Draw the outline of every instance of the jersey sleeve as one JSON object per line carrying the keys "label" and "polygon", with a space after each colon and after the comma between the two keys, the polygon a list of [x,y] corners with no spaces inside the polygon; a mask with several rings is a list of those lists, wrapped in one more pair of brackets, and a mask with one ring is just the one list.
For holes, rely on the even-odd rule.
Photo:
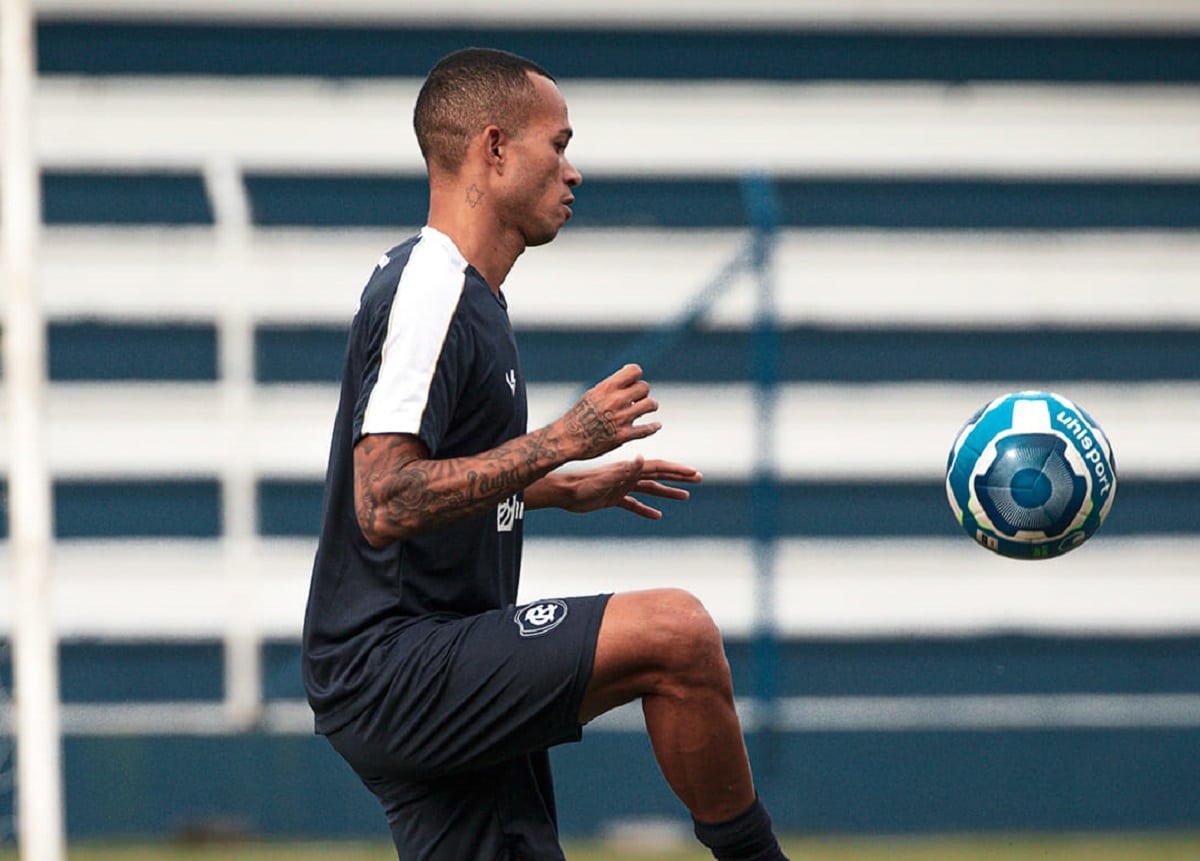
{"label": "jersey sleeve", "polygon": [[368,343],[356,419],[356,438],[372,433],[405,433],[419,435],[435,454],[453,409],[468,340],[456,315],[463,292],[464,272],[436,265],[437,259],[426,260],[418,246],[405,266],[389,302],[383,302],[360,310],[371,313],[370,319],[362,320],[362,335]]}

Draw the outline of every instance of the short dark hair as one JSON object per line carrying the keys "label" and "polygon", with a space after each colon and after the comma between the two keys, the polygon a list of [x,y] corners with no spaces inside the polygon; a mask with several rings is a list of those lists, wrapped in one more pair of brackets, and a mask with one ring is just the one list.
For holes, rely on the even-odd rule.
{"label": "short dark hair", "polygon": [[487,126],[493,124],[511,133],[517,133],[526,122],[535,89],[527,74],[532,73],[554,80],[552,76],[534,62],[504,51],[482,48],[467,48],[442,57],[429,73],[417,97],[413,122],[420,150],[428,166],[452,172],[457,171],[463,163],[470,139]]}

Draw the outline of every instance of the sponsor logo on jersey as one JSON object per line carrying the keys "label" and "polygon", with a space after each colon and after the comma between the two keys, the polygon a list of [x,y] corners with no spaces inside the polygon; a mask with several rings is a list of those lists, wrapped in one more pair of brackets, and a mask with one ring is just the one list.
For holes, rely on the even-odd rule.
{"label": "sponsor logo on jersey", "polygon": [[539,601],[517,608],[514,618],[520,632],[520,636],[527,638],[541,636],[548,633],[558,627],[566,617],[568,613],[568,606],[563,600],[555,599],[548,599]]}
{"label": "sponsor logo on jersey", "polygon": [[510,369],[506,374],[505,379],[513,396],[515,397],[516,382],[517,382],[515,369]]}
{"label": "sponsor logo on jersey", "polygon": [[499,503],[497,510],[497,532],[509,532],[513,531],[516,521],[523,519],[524,504],[517,494]]}

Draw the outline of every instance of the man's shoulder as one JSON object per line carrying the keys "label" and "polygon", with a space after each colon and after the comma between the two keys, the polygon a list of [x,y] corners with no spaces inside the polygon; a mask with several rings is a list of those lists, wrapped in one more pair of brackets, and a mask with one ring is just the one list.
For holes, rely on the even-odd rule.
{"label": "man's shoulder", "polygon": [[393,291],[401,275],[410,260],[413,250],[419,242],[420,236],[414,235],[390,249],[379,258],[369,278],[364,292],[377,292],[389,286]]}
{"label": "man's shoulder", "polygon": [[419,235],[415,235],[385,252],[378,260],[361,292],[355,318],[358,323],[379,319],[387,320],[402,276],[420,239]]}

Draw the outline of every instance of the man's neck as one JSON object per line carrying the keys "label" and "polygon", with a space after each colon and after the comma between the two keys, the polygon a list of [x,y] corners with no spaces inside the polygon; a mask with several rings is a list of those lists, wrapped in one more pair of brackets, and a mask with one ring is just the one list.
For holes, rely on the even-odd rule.
{"label": "man's neck", "polygon": [[452,190],[440,193],[436,192],[432,195],[428,222],[429,226],[448,236],[466,260],[480,272],[493,291],[498,293],[515,262],[526,248],[519,238],[499,230],[484,203],[478,200],[474,206],[469,204],[468,198]]}

